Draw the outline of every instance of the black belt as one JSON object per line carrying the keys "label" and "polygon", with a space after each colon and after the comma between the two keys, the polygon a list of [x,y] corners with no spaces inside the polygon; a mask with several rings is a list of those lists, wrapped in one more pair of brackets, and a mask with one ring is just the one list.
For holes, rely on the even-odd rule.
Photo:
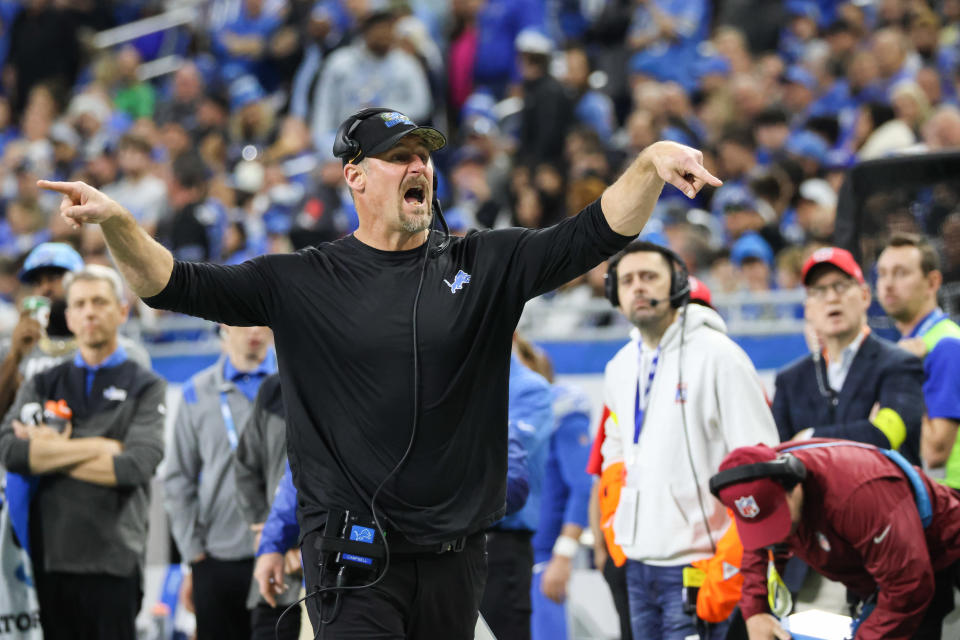
{"label": "black belt", "polygon": [[[463,551],[470,536],[463,536],[439,543],[425,544],[419,544],[411,542],[398,533],[387,531],[386,538],[391,555],[441,554],[450,552],[457,553]],[[321,534],[314,540],[314,546],[319,552],[327,551],[342,552],[377,558],[382,558],[385,554],[382,545],[373,545],[337,538],[327,538]],[[481,533],[471,535],[483,535]]]}
{"label": "black belt", "polygon": [[450,540],[438,543],[428,544],[416,544],[404,538],[399,534],[387,531],[387,541],[391,555],[442,554],[450,552],[455,553],[459,553],[465,548],[467,540],[470,536],[463,536]]}

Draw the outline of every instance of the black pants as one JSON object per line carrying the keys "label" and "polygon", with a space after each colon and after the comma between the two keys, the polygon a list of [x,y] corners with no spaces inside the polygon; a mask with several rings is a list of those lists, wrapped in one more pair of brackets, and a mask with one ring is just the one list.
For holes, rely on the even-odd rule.
{"label": "black pants", "polygon": [[532,608],[530,596],[533,560],[530,532],[496,530],[487,533],[488,566],[488,580],[480,608],[485,620],[498,640],[529,640],[531,636],[530,619]]}
{"label": "black pants", "polygon": [[618,616],[620,625],[620,640],[632,640],[632,635],[626,577],[626,565],[618,568],[609,556],[603,566],[602,574],[610,589]]}
{"label": "black pants", "polygon": [[954,608],[954,594],[955,582],[960,571],[960,566],[956,565],[935,574],[935,592],[933,598],[917,631],[913,636],[913,640],[940,640],[942,636],[943,620]]}
{"label": "black pants", "polygon": [[[391,554],[390,565],[383,579],[374,586],[355,591],[342,592],[338,605],[333,593],[307,599],[307,609],[313,628],[317,632],[320,616],[331,622],[324,624],[317,637],[321,640],[437,640],[473,640],[478,608],[486,579],[486,553],[483,533],[476,533],[468,538],[462,551],[445,553]],[[314,545],[320,533],[312,532],[305,536],[301,548],[307,594],[315,591],[321,583],[318,566],[319,554]],[[369,581],[368,575],[347,578],[347,585],[362,585]],[[333,581],[333,575],[325,569],[322,586],[329,586]]]}
{"label": "black pants", "polygon": [[142,599],[141,583],[139,573],[128,577],[121,577],[103,574],[78,574],[37,571],[35,576],[40,612],[40,620],[45,640],[136,640],[135,621]]}
{"label": "black pants", "polygon": [[[954,590],[957,579],[960,574],[960,562],[952,566],[934,574],[935,582],[935,591],[931,601],[918,628],[911,637],[911,640],[941,640],[943,623],[944,618],[954,610]],[[848,590],[847,599],[852,617],[856,618],[861,599]]]}
{"label": "black pants", "polygon": [[299,605],[295,607],[284,616],[279,628],[279,635],[275,635],[277,621],[281,614],[286,610],[286,606],[271,607],[264,603],[260,603],[251,611],[251,640],[274,640],[278,638],[282,640],[297,640],[300,632],[301,612]]}
{"label": "black pants", "polygon": [[253,558],[237,560],[221,560],[209,557],[193,565],[193,592],[197,629],[197,640],[216,640],[224,638],[246,639],[250,637],[250,614],[246,607],[246,601],[250,588],[254,562]]}

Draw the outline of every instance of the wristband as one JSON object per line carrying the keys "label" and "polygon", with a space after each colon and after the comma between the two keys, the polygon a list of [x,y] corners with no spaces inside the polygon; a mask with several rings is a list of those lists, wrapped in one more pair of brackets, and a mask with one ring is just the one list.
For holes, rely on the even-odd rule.
{"label": "wristband", "polygon": [[579,548],[579,541],[571,537],[560,535],[553,546],[552,555],[562,557],[569,559],[573,558]]}

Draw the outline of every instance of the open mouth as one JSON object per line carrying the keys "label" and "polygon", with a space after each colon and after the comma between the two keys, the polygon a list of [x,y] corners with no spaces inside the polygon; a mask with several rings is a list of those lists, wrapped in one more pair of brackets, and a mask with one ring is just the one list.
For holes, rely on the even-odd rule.
{"label": "open mouth", "polygon": [[844,315],[843,314],[842,310],[836,309],[831,311],[827,313],[828,318],[833,319],[840,318]]}
{"label": "open mouth", "polygon": [[425,189],[422,187],[411,187],[405,192],[404,197],[405,202],[411,204],[423,204],[425,200]]}

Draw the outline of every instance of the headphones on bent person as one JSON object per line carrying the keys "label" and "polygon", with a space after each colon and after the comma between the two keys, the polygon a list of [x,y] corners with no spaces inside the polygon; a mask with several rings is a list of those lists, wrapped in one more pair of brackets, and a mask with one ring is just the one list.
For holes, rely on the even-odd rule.
{"label": "headphones on bent person", "polygon": [[[634,240],[609,260],[607,273],[605,277],[604,286],[605,296],[615,308],[619,306],[617,267],[624,256],[632,253],[645,252],[655,252],[660,254],[670,263],[671,279],[668,299],[671,307],[678,308],[683,306],[689,301],[691,289],[689,282],[689,274],[687,266],[681,257],[669,248],[646,241]],[[650,303],[654,306],[664,301],[651,299]]]}
{"label": "headphones on bent person", "polygon": [[709,480],[709,490],[715,497],[719,498],[719,492],[730,486],[764,478],[768,478],[778,481],[789,490],[806,479],[807,469],[799,459],[790,454],[781,454],[773,461],[742,465],[718,472]]}
{"label": "headphones on bent person", "polygon": [[[358,111],[341,123],[336,132],[333,147],[334,156],[343,160],[345,164],[354,162],[363,152],[360,144],[353,136],[360,124],[369,117],[382,113],[394,113],[394,109],[379,107],[372,107]],[[432,209],[435,214],[434,219],[439,221],[443,235],[442,241],[430,250],[431,257],[438,257],[448,248],[451,238],[448,225],[446,221],[437,195],[438,183],[438,176],[436,166],[434,166],[433,179],[433,192]]]}

